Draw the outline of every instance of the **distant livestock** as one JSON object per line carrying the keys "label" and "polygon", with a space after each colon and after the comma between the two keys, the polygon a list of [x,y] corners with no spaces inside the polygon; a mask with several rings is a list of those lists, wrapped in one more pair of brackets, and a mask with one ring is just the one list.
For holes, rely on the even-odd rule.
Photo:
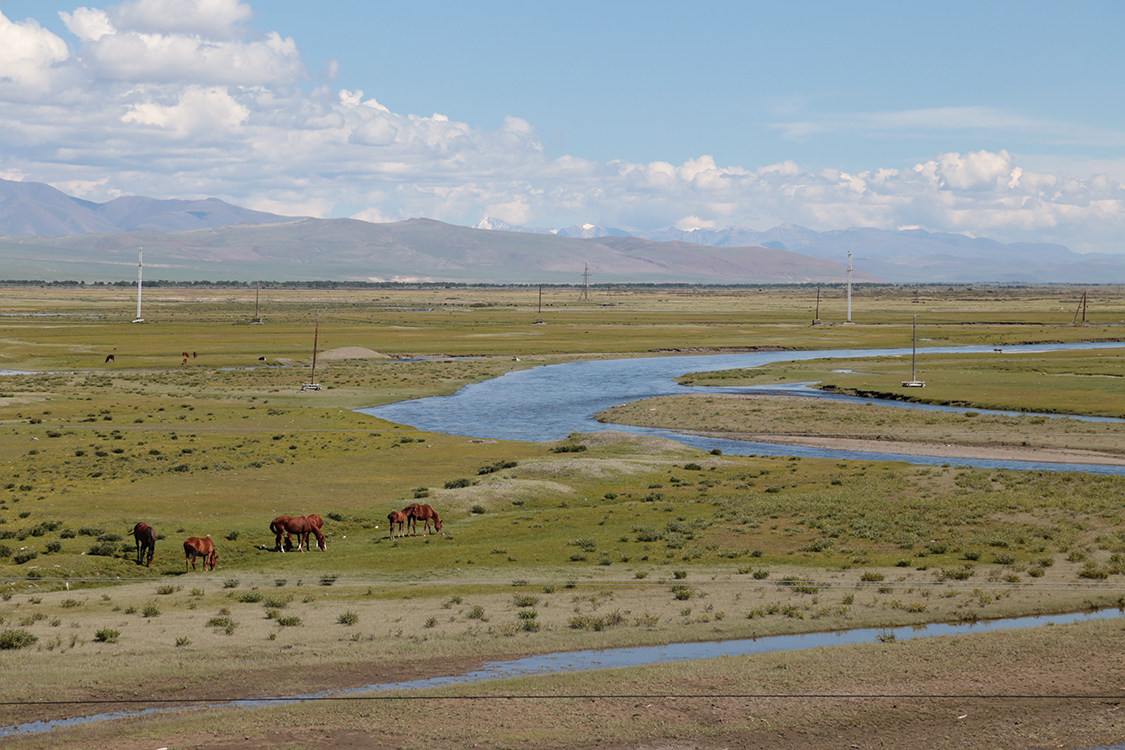
{"label": "distant livestock", "polygon": [[203,571],[207,570],[209,564],[211,571],[215,569],[217,557],[217,551],[209,535],[202,539],[194,537],[188,538],[184,543],[185,559],[185,572],[189,566],[193,572],[196,568],[196,559],[200,557],[203,559]]}
{"label": "distant livestock", "polygon": [[390,527],[390,539],[395,540],[395,527],[397,525],[400,536],[404,535],[404,528],[408,520],[406,511],[390,511],[387,517]]}
{"label": "distant livestock", "polygon": [[154,529],[148,524],[143,522],[139,522],[134,527],[132,533],[136,542],[137,564],[142,564],[142,557],[147,557],[146,566],[151,566],[154,556],[156,537]]}
{"label": "distant livestock", "polygon": [[428,533],[431,520],[434,522],[435,533],[440,532],[442,528],[442,522],[438,514],[431,506],[424,504],[412,504],[403,509],[408,518],[408,522],[412,531],[412,535],[417,536],[416,525],[417,520],[423,520],[424,524],[423,536]]}
{"label": "distant livestock", "polygon": [[111,354],[108,354],[105,359],[105,363],[115,362],[115,355]]}
{"label": "distant livestock", "polygon": [[295,535],[297,539],[298,551],[304,551],[309,547],[309,535],[316,535],[318,549],[326,550],[327,546],[325,537],[322,531],[323,519],[318,515],[312,514],[308,516],[293,517],[285,516],[276,517],[270,524],[270,529],[275,535],[275,550],[285,552],[287,547],[291,547],[291,535]]}

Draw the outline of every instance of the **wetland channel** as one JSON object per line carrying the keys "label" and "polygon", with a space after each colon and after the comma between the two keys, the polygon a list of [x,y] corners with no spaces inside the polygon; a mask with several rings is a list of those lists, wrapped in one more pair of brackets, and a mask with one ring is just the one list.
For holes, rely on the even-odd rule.
{"label": "wetland channel", "polygon": [[[754,367],[776,362],[834,358],[910,356],[911,348],[874,350],[779,351],[585,361],[515,370],[494,379],[469,385],[448,396],[428,397],[357,410],[363,413],[426,431],[483,439],[541,442],[563,439],[572,433],[609,430],[665,437],[708,451],[716,448],[733,455],[760,455],[902,462],[935,465],[950,463],[981,468],[1023,470],[1079,471],[1087,473],[1125,475],[1125,466],[946,457],[846,450],[718,438],[681,433],[670,430],[615,424],[609,427],[594,418],[597,413],[614,406],[652,397],[691,394],[768,394],[820,398],[866,403],[875,402],[896,407],[990,414],[1016,414],[1012,412],[939,406],[832,394],[796,384],[781,386],[720,387],[679,385],[673,378],[690,373]],[[1005,346],[1005,354],[1076,349],[1123,348],[1124,342]],[[921,354],[993,352],[993,346],[925,348]],[[1101,418],[1070,416],[1095,421],[1120,421]],[[1046,418],[1071,415],[1035,414]]]}
{"label": "wetland channel", "polygon": [[111,712],[78,717],[0,727],[0,737],[30,735],[105,721],[154,715],[176,711],[231,708],[257,708],[309,701],[373,699],[381,693],[410,691],[528,676],[566,673],[785,651],[801,650],[852,644],[901,641],[927,637],[952,636],[1125,617],[1123,610],[1106,609],[1087,612],[1002,619],[953,624],[941,623],[880,629],[866,628],[824,633],[810,633],[724,641],[676,643],[657,646],[575,651],[536,655],[513,660],[486,663],[481,668],[461,674],[390,683],[377,683],[349,689],[280,697],[272,697]]}

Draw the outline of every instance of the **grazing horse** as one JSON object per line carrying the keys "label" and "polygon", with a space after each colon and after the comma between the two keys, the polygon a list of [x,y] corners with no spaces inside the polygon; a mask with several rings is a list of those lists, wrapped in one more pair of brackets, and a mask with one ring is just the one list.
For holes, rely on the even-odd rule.
{"label": "grazing horse", "polygon": [[312,533],[317,537],[317,545],[320,550],[326,551],[326,539],[322,533],[323,525],[323,518],[316,514],[311,514],[305,517],[310,522],[310,527],[304,534],[303,540],[305,549],[309,548],[309,534]]}
{"label": "grazing horse", "polygon": [[412,530],[412,535],[417,535],[416,528],[416,524],[417,520],[424,520],[424,528],[423,535],[429,532],[430,520],[434,521],[435,533],[441,531],[442,527],[442,522],[436,511],[430,506],[426,504],[412,504],[403,509],[403,512],[407,514],[409,524]]}
{"label": "grazing horse", "polygon": [[184,543],[185,559],[185,572],[189,564],[192,571],[196,569],[196,557],[203,557],[203,571],[207,570],[209,564],[211,571],[215,569],[217,554],[214,544],[209,535],[202,539],[194,537],[188,538]]}
{"label": "grazing horse", "polygon": [[132,533],[136,542],[137,564],[141,564],[143,555],[147,554],[147,558],[146,567],[151,566],[154,556],[156,540],[156,535],[154,530],[148,523],[140,522],[134,526]]}
{"label": "grazing horse", "polygon": [[[322,531],[323,521],[319,515],[313,515],[296,517],[282,516],[276,517],[270,524],[270,529],[275,535],[275,549],[284,553],[286,547],[291,545],[291,535],[296,535],[299,552],[308,548],[309,534],[316,535],[318,548],[326,551],[326,540]],[[285,539],[285,544],[281,543],[283,535]]]}
{"label": "grazing horse", "polygon": [[400,536],[404,535],[404,528],[408,520],[408,514],[404,511],[391,511],[387,516],[390,526],[390,539],[395,540],[395,527],[397,523]]}

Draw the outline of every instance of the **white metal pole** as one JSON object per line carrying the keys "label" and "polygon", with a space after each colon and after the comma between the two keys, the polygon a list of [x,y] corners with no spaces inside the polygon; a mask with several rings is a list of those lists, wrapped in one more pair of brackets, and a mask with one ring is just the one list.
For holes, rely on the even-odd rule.
{"label": "white metal pole", "polygon": [[134,323],[142,321],[142,284],[143,262],[143,247],[139,248],[138,263],[137,305],[136,316]]}

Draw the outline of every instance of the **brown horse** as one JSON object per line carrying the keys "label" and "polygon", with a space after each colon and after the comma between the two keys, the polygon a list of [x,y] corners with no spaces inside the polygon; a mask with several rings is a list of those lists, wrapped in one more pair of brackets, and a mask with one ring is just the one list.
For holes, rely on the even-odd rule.
{"label": "brown horse", "polygon": [[134,527],[132,533],[136,542],[137,564],[141,564],[143,555],[147,553],[147,559],[146,566],[151,566],[154,557],[156,538],[155,530],[149,524],[142,522],[138,522]]}
{"label": "brown horse", "polygon": [[407,514],[409,524],[412,530],[412,535],[417,535],[416,528],[416,524],[417,520],[424,520],[424,528],[423,535],[428,533],[431,519],[433,521],[435,529],[435,533],[441,531],[442,527],[442,522],[436,511],[430,506],[426,504],[412,504],[404,508],[403,512]]}
{"label": "brown horse", "polygon": [[390,539],[395,540],[395,526],[398,526],[399,536],[403,535],[404,528],[408,520],[408,514],[404,511],[391,511],[387,516],[390,526]]}
{"label": "brown horse", "polygon": [[[311,533],[317,537],[317,545],[319,549],[326,550],[326,540],[322,532],[323,520],[319,515],[314,515],[296,517],[282,516],[276,517],[270,524],[270,529],[275,535],[275,550],[284,552],[287,547],[291,547],[291,535],[297,536],[298,551],[303,551],[309,547],[308,539]],[[281,543],[284,535],[285,543]]]}
{"label": "brown horse", "polygon": [[192,571],[196,570],[196,559],[200,556],[203,560],[203,571],[207,570],[209,564],[211,571],[215,569],[217,557],[217,551],[209,535],[203,538],[190,537],[184,543],[185,559],[185,572],[189,564]]}

